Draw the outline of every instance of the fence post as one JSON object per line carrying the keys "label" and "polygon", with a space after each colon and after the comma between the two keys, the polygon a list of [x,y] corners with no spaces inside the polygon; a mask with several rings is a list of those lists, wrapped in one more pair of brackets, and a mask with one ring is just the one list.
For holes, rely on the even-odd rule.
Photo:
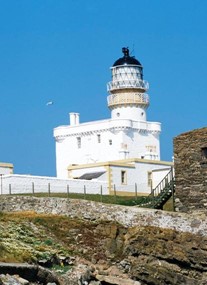
{"label": "fence post", "polygon": [[48,183],[48,195],[49,197],[51,192],[50,187],[50,183]]}
{"label": "fence post", "polygon": [[135,197],[136,203],[138,199],[137,192],[137,183],[135,183]]}
{"label": "fence post", "polygon": [[116,187],[114,183],[114,192],[115,204],[117,202],[116,191]]}
{"label": "fence post", "polygon": [[103,194],[102,184],[100,187],[100,192],[101,198],[100,196],[101,200],[101,204],[103,201],[103,196],[102,198]]}
{"label": "fence post", "polygon": [[11,184],[9,184],[9,195],[11,195]]}
{"label": "fence post", "polygon": [[174,191],[174,187],[172,184],[172,203],[173,211],[175,211],[175,202]]}
{"label": "fence post", "polygon": [[84,184],[84,198],[86,201],[86,186]]}
{"label": "fence post", "polygon": [[171,167],[170,177],[170,181],[172,189],[172,197],[173,211],[175,211],[175,200],[174,189],[175,191],[174,184],[173,171],[173,167]]}
{"label": "fence post", "polygon": [[152,200],[153,210],[155,207],[155,194],[153,190],[152,181],[151,182],[151,188]]}
{"label": "fence post", "polygon": [[69,198],[69,185],[67,185],[67,198]]}
{"label": "fence post", "polygon": [[32,182],[32,193],[34,196],[34,182]]}
{"label": "fence post", "polygon": [[3,193],[3,182],[2,175],[4,174],[0,174],[1,178],[1,196]]}

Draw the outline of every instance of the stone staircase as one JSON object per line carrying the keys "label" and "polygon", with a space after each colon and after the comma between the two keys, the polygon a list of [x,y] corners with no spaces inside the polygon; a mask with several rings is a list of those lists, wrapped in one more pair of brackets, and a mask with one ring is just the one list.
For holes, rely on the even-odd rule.
{"label": "stone staircase", "polygon": [[173,168],[171,168],[169,172],[167,174],[162,180],[151,192],[148,197],[144,197],[140,204],[139,203],[138,207],[152,208],[157,209],[163,209],[164,204],[168,201],[170,197],[174,196],[175,182],[173,170]]}

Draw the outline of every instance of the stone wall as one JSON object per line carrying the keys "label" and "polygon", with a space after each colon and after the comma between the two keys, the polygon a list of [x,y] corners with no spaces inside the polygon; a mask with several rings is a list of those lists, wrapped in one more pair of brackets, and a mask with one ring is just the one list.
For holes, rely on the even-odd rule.
{"label": "stone wall", "polygon": [[10,197],[2,195],[0,198],[0,212],[28,212],[33,211],[40,214],[45,214],[64,215],[73,218],[81,219],[95,222],[104,221],[109,221],[116,222],[127,228],[134,227],[142,227],[149,226],[174,230],[180,232],[186,232],[207,236],[207,226],[206,211],[198,211],[191,214],[171,212],[134,207],[106,204],[90,201],[72,199],[56,198],[42,198],[18,196],[10,196]]}
{"label": "stone wall", "polygon": [[202,209],[207,207],[207,128],[202,128],[187,132],[182,134],[174,138],[174,161],[176,184],[175,195],[176,193],[176,202],[177,206],[176,210],[187,212],[197,209]]}

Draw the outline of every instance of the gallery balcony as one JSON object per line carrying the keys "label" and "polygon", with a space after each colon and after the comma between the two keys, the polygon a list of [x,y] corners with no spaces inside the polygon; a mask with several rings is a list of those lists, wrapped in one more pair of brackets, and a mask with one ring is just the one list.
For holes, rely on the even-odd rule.
{"label": "gallery balcony", "polygon": [[135,79],[123,79],[121,80],[114,80],[108,83],[107,86],[107,91],[110,92],[117,90],[124,89],[138,89],[143,90],[145,91],[149,89],[149,83],[147,81],[139,79],[133,80]]}
{"label": "gallery balcony", "polygon": [[149,105],[149,98],[148,94],[144,93],[118,93],[116,94],[112,94],[107,97],[108,105],[108,107],[111,107],[119,105],[131,105],[129,104],[147,106]]}

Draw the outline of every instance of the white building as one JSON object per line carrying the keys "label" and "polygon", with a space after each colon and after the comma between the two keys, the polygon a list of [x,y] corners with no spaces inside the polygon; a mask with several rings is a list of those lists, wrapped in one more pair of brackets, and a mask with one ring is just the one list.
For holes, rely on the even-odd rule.
{"label": "white building", "polygon": [[0,176],[4,175],[13,174],[13,164],[9,163],[0,162]]}
{"label": "white building", "polygon": [[116,61],[111,68],[112,74],[112,80],[108,83],[107,88],[109,94],[107,98],[108,106],[111,111],[111,118],[109,119],[84,123],[80,123],[79,117],[79,113],[70,113],[70,124],[65,126],[60,126],[54,129],[54,135],[56,142],[56,166],[58,178],[92,179],[108,181],[108,192],[112,192],[114,183],[118,187],[117,190],[123,193],[131,192],[136,182],[139,193],[150,193],[152,184],[154,186],[164,177],[171,167],[173,163],[160,161],[160,142],[159,138],[161,130],[161,124],[158,122],[147,122],[147,109],[149,105],[149,97],[147,92],[149,85],[143,78],[143,68],[140,62],[129,54],[128,48],[122,48],[123,56]]}

